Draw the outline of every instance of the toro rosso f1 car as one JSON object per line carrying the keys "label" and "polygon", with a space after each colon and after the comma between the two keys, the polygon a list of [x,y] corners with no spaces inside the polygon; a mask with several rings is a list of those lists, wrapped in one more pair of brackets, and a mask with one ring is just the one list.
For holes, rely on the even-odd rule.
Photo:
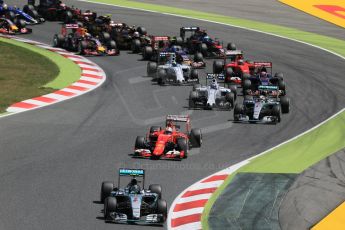
{"label": "toro rosso f1 car", "polygon": [[211,74],[207,74],[206,81],[206,85],[204,86],[197,84],[193,86],[193,91],[190,92],[189,101],[189,108],[192,109],[198,108],[211,109],[215,108],[222,109],[230,109],[234,107],[234,103],[237,95],[236,86],[231,86],[228,88],[223,87],[218,84],[217,80],[224,80],[224,75]]}
{"label": "toro rosso f1 car", "polygon": [[149,185],[148,189],[145,189],[145,171],[142,169],[129,169],[121,168],[119,171],[118,184],[116,188],[113,182],[102,182],[101,189],[100,199],[103,204],[104,202],[104,214],[105,222],[139,224],[158,225],[156,224],[162,225],[166,221],[167,215],[167,202],[162,197],[162,187],[158,184],[153,184]]}
{"label": "toro rosso f1 car", "polygon": [[14,24],[11,20],[4,18],[0,18],[0,33],[5,34],[13,35],[22,34],[27,34],[32,33],[32,29],[27,28],[25,27],[26,25],[24,21],[22,20],[17,20],[17,24]]}
{"label": "toro rosso f1 car", "polygon": [[158,62],[149,62],[147,66],[147,72],[148,76],[153,76],[157,80],[158,84],[162,85],[167,84],[186,84],[197,83],[199,82],[198,71],[194,69],[189,65],[183,64],[179,64],[176,60],[176,54],[174,53],[161,52],[158,56]]}
{"label": "toro rosso f1 car", "polygon": [[[137,136],[135,143],[135,148],[133,156],[135,158],[167,159],[176,160],[180,160],[184,158],[187,158],[190,148],[200,147],[202,143],[202,135],[200,129],[191,129],[190,119],[189,116],[177,115],[168,115],[166,118],[166,127],[162,128],[158,126],[152,126],[149,131],[146,137]],[[185,125],[184,130],[181,129],[181,125]]]}

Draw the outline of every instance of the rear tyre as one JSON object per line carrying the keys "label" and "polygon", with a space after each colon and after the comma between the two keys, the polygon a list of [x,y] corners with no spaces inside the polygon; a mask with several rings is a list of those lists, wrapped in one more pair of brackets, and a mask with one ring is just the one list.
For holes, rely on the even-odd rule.
{"label": "rear tyre", "polygon": [[63,45],[63,41],[64,43],[65,37],[61,34],[55,34],[53,40],[53,47],[62,47]]}
{"label": "rear tyre", "polygon": [[232,108],[234,107],[234,103],[235,99],[234,93],[230,92],[226,94],[225,97],[226,101],[230,103]]}
{"label": "rear tyre", "polygon": [[137,136],[135,143],[135,149],[145,149],[146,147],[146,143],[145,138],[141,136]]}
{"label": "rear tyre", "polygon": [[147,67],[147,76],[151,77],[152,76],[157,72],[157,63],[155,62],[148,62]]}
{"label": "rear tyre", "polygon": [[135,53],[139,53],[140,51],[141,43],[139,39],[135,39],[132,41],[131,48],[132,52]]}
{"label": "rear tyre", "polygon": [[279,78],[278,83],[279,90],[281,90],[285,91],[286,87],[284,80],[280,79]]}
{"label": "rear tyre", "polygon": [[108,49],[116,49],[117,47],[116,42],[114,40],[110,40],[108,43]]}
{"label": "rear tyre", "polygon": [[205,57],[207,54],[207,49],[208,49],[206,44],[204,43],[200,43],[198,46],[198,52],[201,52]]}
{"label": "rear tyre", "polygon": [[14,22],[17,26],[19,29],[25,28],[26,26],[26,24],[25,20],[21,19],[18,19],[14,20]]}
{"label": "rear tyre", "polygon": [[102,32],[100,37],[102,42],[104,43],[108,43],[111,39],[111,37],[109,33],[107,32]]}
{"label": "rear tyre", "polygon": [[204,61],[203,58],[203,54],[199,52],[197,52],[196,54],[195,52],[194,58],[194,62],[203,62]]}
{"label": "rear tyre", "polygon": [[142,56],[144,60],[150,60],[153,54],[153,50],[152,47],[148,46],[145,46],[143,49]]}
{"label": "rear tyre", "polygon": [[227,45],[227,49],[230,50],[236,50],[236,45],[233,43],[228,43]]}
{"label": "rear tyre", "polygon": [[274,77],[278,78],[279,79],[283,80],[284,75],[282,74],[284,73],[278,72],[280,73],[275,73]]}
{"label": "rear tyre", "polygon": [[8,20],[14,21],[14,20],[16,17],[15,13],[11,11],[9,11],[5,13],[5,18],[10,19]]}
{"label": "rear tyre", "polygon": [[237,96],[237,86],[235,85],[230,85],[229,88],[234,95],[234,99],[236,102]]}
{"label": "rear tyre", "polygon": [[196,89],[202,87],[201,84],[194,84],[193,87],[193,91],[194,91],[198,90]]}
{"label": "rear tyre", "polygon": [[28,15],[35,19],[38,19],[39,17],[38,12],[34,9],[28,11]]}
{"label": "rear tyre", "polygon": [[79,41],[78,48],[78,52],[80,55],[84,55],[85,53],[85,49],[86,49],[88,45],[86,41],[81,41],[80,43]]}
{"label": "rear tyre", "polygon": [[157,184],[151,184],[150,186],[149,184],[149,189],[152,193],[156,193],[158,195],[158,199],[161,199],[162,197],[162,189],[161,185]]}
{"label": "rear tyre", "polygon": [[201,129],[197,128],[191,130],[191,133],[190,137],[191,135],[192,145],[194,147],[201,147],[202,143],[202,134]]}
{"label": "rear tyre", "polygon": [[193,79],[198,79],[199,77],[198,71],[196,69],[192,69],[191,71],[190,78]]}
{"label": "rear tyre", "polygon": [[290,99],[288,97],[284,96],[280,98],[281,109],[282,113],[289,113],[290,109]]}
{"label": "rear tyre", "polygon": [[147,32],[146,28],[142,27],[138,27],[137,30],[140,35],[146,35],[147,33]]}
{"label": "rear tyre", "polygon": [[104,203],[105,199],[110,196],[110,195],[114,188],[114,186],[112,182],[106,181],[107,182],[102,182],[101,188],[100,199],[101,202]]}
{"label": "rear tyre", "polygon": [[224,67],[223,62],[224,61],[216,60],[213,62],[213,73],[218,74],[222,72]]}

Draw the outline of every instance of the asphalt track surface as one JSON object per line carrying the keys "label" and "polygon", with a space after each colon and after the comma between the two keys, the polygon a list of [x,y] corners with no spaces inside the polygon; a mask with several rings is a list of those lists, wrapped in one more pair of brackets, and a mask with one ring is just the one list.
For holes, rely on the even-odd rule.
{"label": "asphalt track surface", "polygon": [[345,185],[345,149],[342,150],[319,162],[299,175],[288,191],[281,205],[279,212],[280,223],[281,229],[287,230],[298,229],[309,229],[319,222],[337,207],[345,200],[345,193],[344,189]]}
{"label": "asphalt track surface", "polygon": [[243,0],[239,1],[235,0],[215,0],[211,1],[207,0],[176,0],[172,1],[162,0],[136,0],[140,2],[165,5],[181,8],[207,12],[234,17],[278,25],[284,26],[333,37],[340,39],[345,39],[345,33],[343,28],[308,14],[282,3],[277,0]]}
{"label": "asphalt track surface", "polygon": [[[195,151],[183,162],[139,160],[130,158],[136,136],[145,134],[150,125],[163,124],[163,119],[166,114],[185,113],[190,87],[159,87],[146,78],[146,62],[139,61],[141,56],[123,53],[118,57],[97,57],[90,58],[104,69],[108,78],[103,86],[83,96],[45,108],[0,119],[0,180],[1,188],[0,229],[146,229],[133,226],[105,224],[101,217],[102,205],[98,204],[100,185],[103,180],[115,180],[118,167],[139,167],[147,169],[147,183],[159,183],[164,187],[163,195],[170,206],[175,197],[190,184],[212,173],[245,159],[286,140],[312,127],[344,107],[345,102],[344,81],[343,75],[345,68],[343,60],[335,56],[311,47],[275,37],[225,26],[168,16],[101,5],[72,2],[83,9],[90,8],[102,14],[110,13],[118,20],[146,27],[150,33],[160,35],[177,35],[180,26],[197,25],[207,28],[209,32],[225,41],[234,41],[238,47],[244,50],[247,58],[254,60],[272,60],[276,71],[284,72],[292,105],[291,113],[283,116],[283,121],[277,125],[249,125],[232,123],[232,112],[216,111],[191,111],[192,126],[204,128],[204,142],[200,151]],[[34,33],[26,37],[42,42],[51,43],[52,37],[59,29],[59,23],[46,23],[34,27]]]}

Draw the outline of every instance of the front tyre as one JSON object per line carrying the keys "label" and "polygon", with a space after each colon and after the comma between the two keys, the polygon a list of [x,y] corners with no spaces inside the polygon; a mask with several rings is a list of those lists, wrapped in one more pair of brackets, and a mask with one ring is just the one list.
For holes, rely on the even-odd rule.
{"label": "front tyre", "polygon": [[110,196],[110,195],[114,188],[114,186],[112,182],[106,181],[107,182],[103,182],[101,186],[100,200],[103,204],[105,200],[105,199]]}

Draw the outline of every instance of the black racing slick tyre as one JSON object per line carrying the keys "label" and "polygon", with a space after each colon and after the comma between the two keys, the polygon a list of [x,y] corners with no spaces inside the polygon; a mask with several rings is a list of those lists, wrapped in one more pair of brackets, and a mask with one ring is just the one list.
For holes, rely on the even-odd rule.
{"label": "black racing slick tyre", "polygon": [[281,79],[278,79],[278,84],[279,90],[285,91],[286,89],[285,81]]}
{"label": "black racing slick tyre", "polygon": [[147,32],[146,28],[142,27],[138,27],[137,30],[137,32],[141,35],[146,35],[147,33]]}
{"label": "black racing slick tyre", "polygon": [[53,47],[62,47],[64,42],[65,38],[62,34],[55,34],[53,40]]}
{"label": "black racing slick tyre", "polygon": [[146,147],[146,143],[145,138],[141,136],[137,136],[135,143],[135,149],[145,149]]}
{"label": "black racing slick tyre", "polygon": [[274,77],[278,78],[279,79],[283,80],[284,76],[283,73],[279,72],[280,73],[275,73]]}
{"label": "black racing slick tyre", "polygon": [[276,122],[280,122],[281,120],[281,110],[279,105],[275,105],[272,109],[272,116],[276,117]]}
{"label": "black racing slick tyre", "polygon": [[146,46],[143,48],[142,55],[143,59],[146,60],[150,60],[153,54],[153,50],[152,47],[148,46]]}
{"label": "black racing slick tyre", "polygon": [[197,52],[196,54],[195,52],[194,58],[194,62],[203,62],[204,61],[203,56],[203,54],[199,52]]}
{"label": "black racing slick tyre", "polygon": [[230,85],[229,88],[234,95],[234,99],[236,102],[237,96],[237,86],[235,85]]}
{"label": "black racing slick tyre", "polygon": [[33,10],[29,10],[28,13],[28,15],[35,19],[38,19],[39,17],[39,16],[38,12],[34,9]]}
{"label": "black racing slick tyre", "polygon": [[139,53],[140,51],[141,43],[139,39],[134,39],[132,42],[131,47],[131,51],[134,53]]}
{"label": "black racing slick tyre", "polygon": [[107,43],[111,40],[111,37],[109,33],[107,32],[102,32],[100,37],[102,42]]}
{"label": "black racing slick tyre", "polygon": [[16,17],[15,13],[11,11],[7,11],[5,14],[5,18],[10,19],[8,20],[14,21],[14,20]]}
{"label": "black racing slick tyre", "polygon": [[26,23],[25,20],[21,19],[17,19],[13,21],[15,22],[15,23],[19,29],[25,28],[26,27]]}
{"label": "black racing slick tyre", "polygon": [[101,203],[104,203],[105,199],[110,196],[110,195],[114,188],[114,186],[112,182],[106,181],[107,182],[102,182],[101,188],[100,199]]}
{"label": "black racing slick tyre", "polygon": [[224,65],[223,61],[217,60],[216,59],[213,63],[213,73],[217,74],[222,73],[223,69],[224,69]]}
{"label": "black racing slick tyre", "polygon": [[108,49],[116,49],[117,47],[116,42],[114,40],[110,40],[109,42],[108,40]]}
{"label": "black racing slick tyre", "polygon": [[202,143],[202,134],[201,129],[197,128],[195,128],[191,130],[191,133],[190,138],[191,136],[192,146],[195,147],[201,147]]}
{"label": "black racing slick tyre", "polygon": [[239,121],[239,119],[241,115],[242,113],[243,115],[244,106],[241,104],[235,104],[234,109],[234,121]]}
{"label": "black racing slick tyre", "polygon": [[78,45],[78,54],[83,55],[85,54],[85,49],[86,49],[88,45],[86,41],[80,41]]}
{"label": "black racing slick tyre", "polygon": [[65,23],[69,23],[72,22],[73,18],[73,15],[71,11],[66,11],[64,15],[64,21]]}
{"label": "black racing slick tyre", "polygon": [[29,14],[27,13],[31,10],[35,10],[35,7],[32,5],[24,5],[23,10],[23,12]]}
{"label": "black racing slick tyre", "polygon": [[158,66],[156,62],[148,62],[147,67],[147,76],[149,77],[153,77],[154,75],[157,71],[157,66]]}
{"label": "black racing slick tyre", "polygon": [[186,139],[184,138],[180,138],[178,139],[177,140],[177,147],[179,151],[184,151],[184,158],[187,158],[188,156],[188,143]]}
{"label": "black racing slick tyre", "polygon": [[110,216],[111,211],[112,212],[116,212],[117,205],[117,201],[115,197],[107,197],[104,202],[104,217],[106,221]]}
{"label": "black racing slick tyre", "polygon": [[193,79],[198,79],[199,78],[199,74],[197,70],[196,69],[192,69],[190,74],[190,78]]}
{"label": "black racing slick tyre", "polygon": [[163,216],[163,218],[162,222],[164,223],[166,221],[167,217],[167,202],[165,200],[161,199],[160,198],[157,202],[157,212],[158,214],[162,214]]}
{"label": "black racing slick tyre", "polygon": [[230,103],[232,108],[233,107],[234,107],[235,98],[234,93],[230,92],[226,94],[225,97],[226,101]]}
{"label": "black racing slick tyre", "polygon": [[162,197],[162,189],[161,185],[157,184],[151,184],[150,186],[149,184],[149,189],[152,193],[156,193],[158,195],[158,199],[161,199]]}
{"label": "black racing slick tyre", "polygon": [[290,109],[290,99],[288,97],[284,96],[280,98],[281,109],[282,113],[289,113]]}
{"label": "black racing slick tyre", "polygon": [[208,49],[206,44],[204,43],[200,43],[198,46],[198,52],[201,52],[205,57],[207,55],[207,51]]}
{"label": "black racing slick tyre", "polygon": [[158,84],[160,85],[164,85],[166,81],[167,73],[165,69],[159,69],[158,72]]}
{"label": "black racing slick tyre", "polygon": [[236,50],[236,45],[233,43],[228,43],[227,45],[227,49],[230,50]]}
{"label": "black racing slick tyre", "polygon": [[193,91],[195,91],[199,88],[203,86],[200,84],[194,84],[193,87]]}

